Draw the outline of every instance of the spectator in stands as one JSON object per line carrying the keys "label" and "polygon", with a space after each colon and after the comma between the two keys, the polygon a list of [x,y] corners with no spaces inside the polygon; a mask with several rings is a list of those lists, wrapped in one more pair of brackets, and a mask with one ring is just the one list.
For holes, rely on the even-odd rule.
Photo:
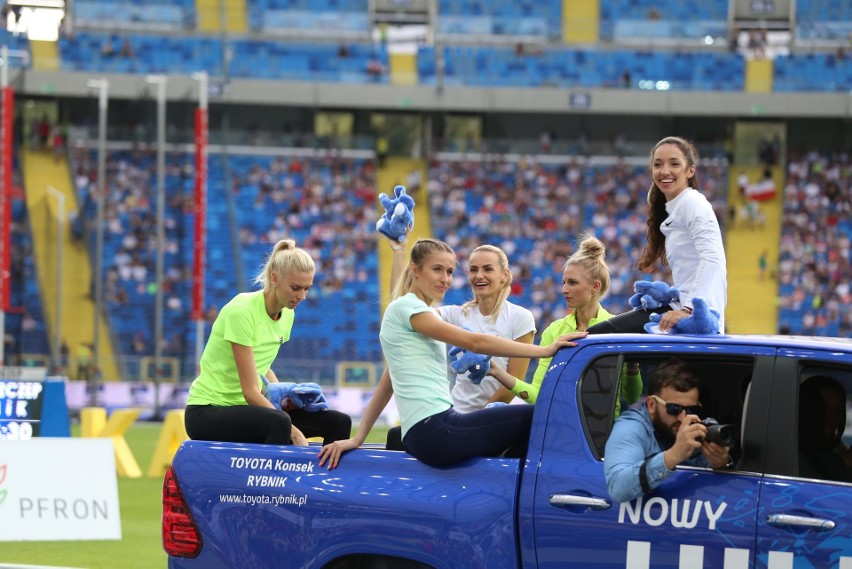
{"label": "spectator in stands", "polygon": [[762,281],[766,276],[767,271],[768,267],[768,254],[769,254],[767,249],[763,249],[761,253],[758,258],[759,277]]}
{"label": "spectator in stands", "polygon": [[112,33],[105,39],[101,46],[101,55],[104,57],[111,57],[116,54],[119,49],[119,43],[120,39],[118,35],[114,33]]}
{"label": "spectator in stands", "polygon": [[540,134],[539,138],[539,142],[540,150],[542,154],[548,154],[551,152],[552,140],[551,132],[545,128]]}
{"label": "spectator in stands", "polygon": [[49,137],[51,130],[51,125],[47,117],[48,116],[43,116],[41,120],[38,123],[37,128],[38,142],[40,150],[46,150],[48,147]]}
{"label": "spectator in stands", "polygon": [[92,360],[93,356],[93,346],[87,343],[83,342],[80,343],[76,352],[77,375],[77,379],[83,381],[89,381],[93,379],[93,372],[94,364]]}
{"label": "spectator in stands", "polygon": [[305,298],[314,281],[315,265],[312,258],[292,240],[281,240],[275,245],[255,283],[263,286],[262,290],[239,294],[223,307],[215,321],[200,361],[200,373],[191,386],[185,415],[186,429],[189,436],[194,439],[257,443],[307,445],[306,437],[322,436],[325,444],[348,437],[351,430],[351,418],[335,410],[309,412],[299,409],[288,411],[275,408],[263,394],[261,376],[265,376],[270,382],[277,382],[278,378],[271,368],[282,344],[290,338],[296,308]]}
{"label": "spectator in stands", "polygon": [[384,167],[389,151],[389,142],[385,133],[382,132],[377,135],[375,142],[375,151],[378,164],[380,168]]}
{"label": "spectator in stands", "polygon": [[59,124],[55,124],[51,130],[51,144],[54,158],[54,162],[59,162],[65,154],[65,143],[66,139],[65,128]]}
{"label": "spectator in stands", "polygon": [[[648,195],[647,243],[637,263],[639,270],[654,271],[659,261],[671,265],[673,285],[680,289],[680,298],[669,306],[659,309],[664,312],[659,324],[660,331],[666,333],[680,320],[689,316],[692,311],[692,298],[698,296],[704,298],[709,307],[720,311],[719,330],[724,333],[724,313],[727,297],[726,259],[718,219],[708,199],[696,189],[699,185],[696,175],[698,155],[692,143],[677,137],[666,137],[655,145],[651,153],[651,165],[652,183]],[[613,332],[641,332],[651,313],[641,310],[635,310],[618,316],[589,329],[590,333]]]}
{"label": "spectator in stands", "polygon": [[131,42],[129,38],[125,38],[122,42],[119,52],[119,56],[131,59],[135,57],[136,55],[135,51]]}
{"label": "spectator in stands", "polygon": [[380,60],[376,57],[372,57],[367,61],[366,71],[371,80],[377,83],[383,74],[384,75],[386,71],[384,66]]}
{"label": "spectator in stands", "polygon": [[424,463],[434,466],[447,466],[473,456],[497,456],[511,449],[514,456],[525,455],[533,407],[513,405],[484,409],[464,414],[454,411],[447,387],[446,342],[475,353],[509,357],[549,357],[562,347],[576,345],[569,341],[586,335],[578,334],[561,337],[548,347],[525,344],[487,334],[470,332],[443,321],[431,305],[442,300],[451,283],[456,264],[456,255],[446,242],[422,238],[413,244],[409,263],[395,290],[395,298],[385,311],[380,334],[380,340],[388,366],[369,404],[355,437],[326,446],[320,451],[321,465],[328,461],[330,469],[336,466],[342,452],[360,446],[379,414],[394,393],[400,413],[404,448]]}
{"label": "spectator in stands", "polygon": [[17,365],[17,359],[15,355],[17,351],[17,344],[15,336],[14,334],[6,332],[3,337],[4,347],[4,359],[1,363],[4,365]]}
{"label": "spectator in stands", "polygon": [[135,334],[133,338],[132,343],[133,354],[139,356],[148,354],[149,350],[146,342],[144,333],[140,331]]}

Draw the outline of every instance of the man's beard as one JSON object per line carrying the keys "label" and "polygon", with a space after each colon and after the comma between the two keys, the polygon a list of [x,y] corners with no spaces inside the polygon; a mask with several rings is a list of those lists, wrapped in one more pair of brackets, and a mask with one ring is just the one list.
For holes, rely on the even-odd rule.
{"label": "man's beard", "polygon": [[659,441],[664,448],[669,448],[675,443],[676,435],[672,431],[674,424],[670,426],[667,426],[655,418],[653,421],[654,430]]}

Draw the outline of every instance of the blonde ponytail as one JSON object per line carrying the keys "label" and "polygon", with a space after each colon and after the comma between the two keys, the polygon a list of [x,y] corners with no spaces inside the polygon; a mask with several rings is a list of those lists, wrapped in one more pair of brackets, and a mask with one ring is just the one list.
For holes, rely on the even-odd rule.
{"label": "blonde ponytail", "polygon": [[566,262],[563,270],[569,266],[576,265],[583,269],[590,279],[601,283],[601,288],[597,297],[598,301],[606,295],[610,287],[610,271],[605,261],[605,247],[603,243],[595,237],[588,234],[580,234],[579,239],[578,248]]}
{"label": "blonde ponytail", "polygon": [[294,240],[283,239],[277,242],[267,259],[263,268],[254,280],[254,284],[262,286],[264,291],[268,291],[272,281],[271,276],[273,272],[277,274],[279,278],[295,273],[315,273],[315,263],[306,251],[297,247]]}

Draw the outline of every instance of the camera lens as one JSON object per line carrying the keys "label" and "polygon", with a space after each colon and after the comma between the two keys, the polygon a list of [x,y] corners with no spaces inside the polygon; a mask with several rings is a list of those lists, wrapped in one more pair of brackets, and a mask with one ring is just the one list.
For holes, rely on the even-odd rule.
{"label": "camera lens", "polygon": [[734,425],[726,424],[719,424],[714,418],[706,418],[700,422],[707,428],[707,435],[703,440],[721,445],[727,447],[731,447],[735,445],[737,440],[738,432]]}
{"label": "camera lens", "polygon": [[709,442],[715,443],[727,447],[734,446],[737,436],[736,428],[731,425],[714,424],[708,427],[706,439]]}

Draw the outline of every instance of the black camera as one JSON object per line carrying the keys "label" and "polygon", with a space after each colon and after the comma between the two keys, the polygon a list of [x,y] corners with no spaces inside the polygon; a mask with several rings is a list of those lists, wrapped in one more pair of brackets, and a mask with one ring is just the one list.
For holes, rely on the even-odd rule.
{"label": "black camera", "polygon": [[738,435],[738,430],[734,425],[726,424],[721,424],[715,419],[707,417],[700,422],[707,428],[707,433],[706,437],[697,439],[700,441],[704,440],[727,447],[733,447],[736,443]]}

